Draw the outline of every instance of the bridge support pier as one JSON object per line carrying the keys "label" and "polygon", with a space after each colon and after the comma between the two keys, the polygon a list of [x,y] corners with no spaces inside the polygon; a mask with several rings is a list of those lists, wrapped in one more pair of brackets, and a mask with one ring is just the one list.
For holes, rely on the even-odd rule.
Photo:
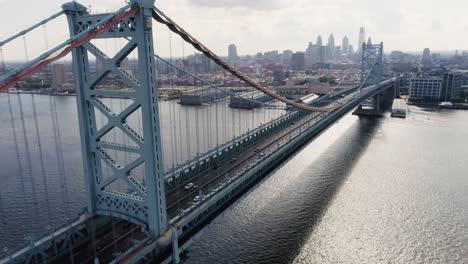
{"label": "bridge support pier", "polygon": [[393,103],[393,100],[395,96],[395,85],[374,96],[370,99],[373,105],[366,103],[360,105],[353,113],[353,115],[361,116],[374,117],[383,117],[385,111],[389,109]]}

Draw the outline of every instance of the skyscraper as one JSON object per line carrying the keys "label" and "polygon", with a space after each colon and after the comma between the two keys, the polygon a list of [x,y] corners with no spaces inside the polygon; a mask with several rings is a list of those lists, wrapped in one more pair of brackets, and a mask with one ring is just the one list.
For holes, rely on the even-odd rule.
{"label": "skyscraper", "polygon": [[327,55],[327,59],[330,60],[334,60],[335,48],[335,40],[333,34],[330,34],[328,41]]}
{"label": "skyscraper", "polygon": [[313,44],[312,42],[309,42],[308,46],[306,50],[305,57],[306,62],[306,66],[309,67],[314,63],[315,63],[316,58],[315,54],[316,48]]}
{"label": "skyscraper", "polygon": [[362,27],[360,29],[359,35],[359,39],[358,46],[357,50],[360,51],[362,50],[362,46],[364,42],[365,44],[365,29],[366,28]]}
{"label": "skyscraper", "polygon": [[289,64],[291,63],[291,59],[293,52],[292,50],[284,50],[282,54],[282,60],[283,64]]}
{"label": "skyscraper", "polygon": [[372,44],[372,41],[370,35],[367,42],[368,47],[369,46],[373,45]]}
{"label": "skyscraper", "polygon": [[317,38],[316,47],[316,62],[324,62],[325,58],[325,48],[323,47],[322,38],[320,34]]}
{"label": "skyscraper", "polygon": [[237,66],[238,55],[237,54],[237,48],[235,44],[230,44],[228,47],[228,56],[229,62]]}
{"label": "skyscraper", "polygon": [[342,41],[342,53],[344,54],[348,54],[349,52],[349,40],[347,36],[345,36]]}
{"label": "skyscraper", "polygon": [[291,60],[291,67],[295,70],[300,70],[304,69],[305,63],[305,56],[304,52],[297,52],[293,54]]}
{"label": "skyscraper", "polygon": [[421,63],[425,66],[430,66],[432,63],[431,57],[431,53],[429,48],[425,48],[423,52],[422,59],[421,58]]}
{"label": "skyscraper", "polygon": [[322,40],[322,38],[320,34],[317,38],[316,45],[318,46],[322,46],[323,45]]}

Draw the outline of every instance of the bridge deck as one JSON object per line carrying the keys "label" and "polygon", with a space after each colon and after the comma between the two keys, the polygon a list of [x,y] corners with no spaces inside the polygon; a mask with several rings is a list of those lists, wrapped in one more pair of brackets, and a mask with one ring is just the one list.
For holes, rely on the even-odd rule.
{"label": "bridge deck", "polygon": [[[338,110],[330,113],[305,113],[287,126],[281,127],[273,134],[258,140],[222,163],[218,164],[216,168],[212,168],[201,172],[193,178],[192,182],[199,187],[189,190],[185,190],[182,184],[166,194],[170,223],[178,227],[178,239],[183,248],[190,244],[195,234],[206,225],[238,196],[247,191],[250,185],[246,184],[240,192],[233,192],[234,188],[246,182],[252,183],[250,178],[259,178],[276,166],[315,136],[322,132],[341,117],[359,105],[363,101],[387,88],[392,84],[392,79],[378,85],[365,88],[361,91],[356,91],[348,94],[344,93],[326,104],[334,106],[339,105],[343,106]],[[110,225],[99,225],[92,236],[88,231],[87,236],[76,240],[73,249],[53,258],[53,262],[60,263],[71,258],[81,263],[93,263],[91,256],[97,255],[101,261],[127,257],[131,260],[139,259],[159,247],[158,251],[164,253],[159,255],[170,260],[171,248],[168,244],[162,248],[158,241],[151,240],[138,226],[119,220]],[[198,195],[206,195],[200,202],[194,202],[193,198]],[[94,221],[109,221],[108,216]],[[215,205],[216,210],[212,210],[206,215],[207,210]],[[283,158],[274,158],[284,152]],[[225,199],[226,195],[231,195],[230,200]],[[270,170],[262,170],[266,166]],[[5,263],[10,263],[7,259]],[[235,158],[234,162],[230,161]]]}

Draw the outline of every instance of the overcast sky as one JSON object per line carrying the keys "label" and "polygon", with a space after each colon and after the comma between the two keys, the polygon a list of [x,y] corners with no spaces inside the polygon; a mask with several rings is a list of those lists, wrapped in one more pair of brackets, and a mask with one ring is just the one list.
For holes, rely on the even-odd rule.
{"label": "overcast sky", "polygon": [[[317,35],[321,34],[325,44],[333,31],[336,44],[341,46],[341,39],[347,34],[352,45],[356,47],[358,38],[359,27],[365,26],[367,35],[372,37],[374,42],[384,41],[386,53],[392,50],[421,51],[426,47],[436,50],[468,50],[468,0],[447,0],[443,1],[427,0],[247,0],[159,0],[155,3],[167,14],[206,45],[221,55],[227,55],[227,47],[231,42],[237,45],[239,54],[253,54],[259,51],[278,50],[305,50],[309,41],[316,41]],[[0,40],[53,13],[60,10],[60,5],[67,1],[57,0],[0,0],[0,21],[2,25]],[[83,0],[79,2],[87,6],[91,5],[92,12],[114,10],[125,3],[120,0]],[[49,26],[47,34],[50,42],[56,41],[68,35],[65,19],[57,24]],[[44,48],[44,33],[40,31],[27,38],[29,57]],[[11,47],[3,48],[6,60],[25,56],[21,41]],[[168,42],[168,32],[155,33],[155,41]],[[172,39],[173,46],[181,46],[180,40]]]}

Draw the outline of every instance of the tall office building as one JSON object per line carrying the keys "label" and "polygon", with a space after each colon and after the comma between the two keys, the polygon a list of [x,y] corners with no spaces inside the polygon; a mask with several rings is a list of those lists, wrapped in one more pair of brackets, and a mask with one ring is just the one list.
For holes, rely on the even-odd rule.
{"label": "tall office building", "polygon": [[348,54],[349,52],[349,40],[347,36],[345,36],[342,41],[342,45],[341,49],[343,54]]}
{"label": "tall office building", "polygon": [[463,84],[462,74],[459,72],[448,72],[444,74],[441,95],[441,100],[446,101],[450,101],[457,100],[461,99],[462,84]]}
{"label": "tall office building", "polygon": [[317,38],[316,47],[316,51],[315,62],[324,62],[325,60],[325,48],[323,45],[322,38],[320,34]]}
{"label": "tall office building", "polygon": [[235,44],[230,44],[228,47],[228,56],[229,62],[237,66],[238,56],[237,52],[237,48]]}
{"label": "tall office building", "polygon": [[282,60],[283,64],[289,64],[291,63],[291,59],[293,52],[292,50],[284,50],[282,54]]}
{"label": "tall office building", "polygon": [[318,35],[316,43],[317,46],[322,46],[323,45],[322,40],[322,39],[321,35]]}
{"label": "tall office building", "polygon": [[372,44],[372,41],[370,35],[367,42],[368,47],[369,46],[373,45]]}
{"label": "tall office building", "polygon": [[354,49],[353,45],[349,45],[348,50],[348,54],[350,55],[354,54]]}
{"label": "tall office building", "polygon": [[423,66],[428,66],[432,65],[431,53],[429,48],[425,48],[423,51],[422,59],[421,60],[421,64],[425,65]]}
{"label": "tall office building", "polygon": [[327,52],[327,59],[329,60],[333,60],[335,59],[334,54],[335,56],[335,40],[333,34],[330,34],[328,41]]}
{"label": "tall office building", "polygon": [[300,70],[304,69],[305,63],[305,56],[304,52],[297,52],[293,54],[291,60],[291,66],[293,70]]}
{"label": "tall office building", "polygon": [[305,53],[305,63],[307,67],[309,67],[313,65],[315,63],[316,59],[315,53],[316,49],[312,42],[309,42],[308,46]]}
{"label": "tall office building", "polygon": [[362,50],[362,46],[364,42],[365,44],[365,28],[363,27],[360,28],[359,36],[359,40],[357,50],[360,51]]}
{"label": "tall office building", "polygon": [[64,64],[56,63],[58,64],[53,64],[51,65],[52,83],[52,88],[56,90],[62,90],[64,85],[68,82],[67,74],[65,69],[65,65]]}

